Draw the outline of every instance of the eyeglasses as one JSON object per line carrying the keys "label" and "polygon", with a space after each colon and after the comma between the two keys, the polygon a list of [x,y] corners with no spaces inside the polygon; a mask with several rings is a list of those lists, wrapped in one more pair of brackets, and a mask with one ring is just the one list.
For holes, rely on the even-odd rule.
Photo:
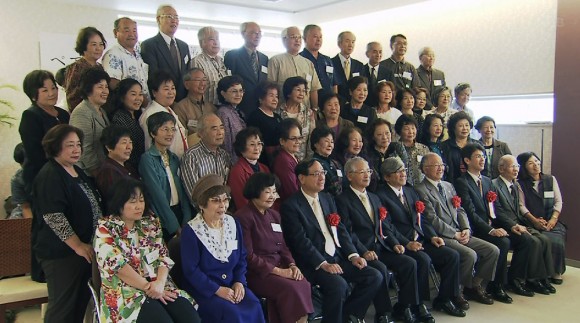
{"label": "eyeglasses", "polygon": [[517,169],[519,169],[521,166],[518,164],[513,164],[509,166],[508,167],[508,168]]}
{"label": "eyeglasses", "polygon": [[349,173],[353,173],[361,175],[365,174],[369,174],[369,175],[373,174],[374,170],[372,169],[368,169],[366,170],[352,171]]}
{"label": "eyeglasses", "polygon": [[230,202],[231,198],[228,196],[227,196],[223,198],[217,197],[210,198],[209,201],[215,204],[219,204],[224,203],[222,204],[227,204]]}
{"label": "eyeglasses", "polygon": [[293,40],[300,40],[302,37],[299,35],[290,35],[288,36],[285,37]]}
{"label": "eyeglasses", "polygon": [[302,141],[305,137],[303,136],[299,136],[301,137],[290,137],[286,140],[288,140],[296,142]]}
{"label": "eyeglasses", "polygon": [[243,95],[245,91],[243,90],[245,89],[238,89],[240,90],[235,89],[234,90],[230,90],[226,91],[228,92],[235,95]]}
{"label": "eyeglasses", "polygon": [[178,15],[162,14],[164,15],[159,15],[160,18],[168,18],[174,20],[179,20],[179,16]]}
{"label": "eyeglasses", "polygon": [[162,127],[158,129],[164,132],[173,132],[173,133],[177,131],[177,128],[175,127]]}
{"label": "eyeglasses", "polygon": [[407,173],[408,169],[406,168],[402,168],[394,172],[395,174],[400,175],[404,173]]}
{"label": "eyeglasses", "polygon": [[310,173],[307,175],[312,176],[318,177],[327,175],[327,171],[325,170],[321,171],[315,171],[314,173]]}
{"label": "eyeglasses", "polygon": [[262,32],[246,32],[248,35],[253,36],[261,36],[262,34]]}
{"label": "eyeglasses", "polygon": [[193,78],[188,81],[201,82],[208,82],[208,78]]}
{"label": "eyeglasses", "polygon": [[431,167],[442,168],[446,168],[447,166],[447,165],[443,163],[441,164],[425,165],[425,167]]}

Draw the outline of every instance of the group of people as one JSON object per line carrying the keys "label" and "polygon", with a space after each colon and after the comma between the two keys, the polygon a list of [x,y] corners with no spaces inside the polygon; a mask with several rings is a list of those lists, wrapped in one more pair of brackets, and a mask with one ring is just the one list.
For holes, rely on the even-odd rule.
{"label": "group of people", "polygon": [[[566,227],[559,219],[563,200],[555,177],[543,173],[538,155],[530,152],[513,157],[506,143],[495,140],[495,121],[486,115],[475,122],[481,138],[472,140],[473,114],[467,107],[472,88],[467,83],[458,84],[453,91],[446,86],[444,72],[433,68],[434,51],[426,46],[418,53],[422,65],[416,69],[405,59],[407,40],[403,34],[390,37],[392,56],[383,60],[380,42],[367,44],[368,65],[351,57],[357,38],[348,30],[339,34],[337,41],[340,51],[333,59],[318,52],[323,42],[320,26],[288,27],[281,34],[287,52],[269,58],[258,50],[262,31],[254,21],[241,24],[244,46],[220,56],[219,32],[210,26],[197,32],[202,53],[192,58],[187,43],[173,37],[180,23],[175,8],[164,5],[157,10],[158,35],[139,44],[136,22],[124,16],[113,23],[117,42],[105,51],[107,43],[101,32],[91,26],[80,30],[75,49],[82,58],[65,68],[58,83],[65,87],[69,112],[57,106],[57,80],[49,71],[34,70],[25,77],[23,87],[33,106],[23,112],[19,130],[23,144],[19,152],[22,204],[33,213],[33,279],[48,282],[49,302],[45,322],[81,322],[90,295],[86,283],[91,275],[91,263],[96,262],[100,275],[100,312],[106,322],[265,322],[259,298],[266,299],[268,322],[306,322],[313,311],[312,285],[322,294],[322,322],[361,322],[371,302],[375,307],[375,322],[435,322],[425,303],[430,300],[429,274],[433,266],[442,278],[433,308],[454,316],[465,317],[469,299],[485,304],[513,302],[506,289],[523,296],[556,293],[552,284],[563,283]],[[391,304],[388,286],[393,273],[398,285],[398,303]],[[509,268],[507,258],[509,249],[515,250]],[[176,241],[178,253],[169,256]]]}

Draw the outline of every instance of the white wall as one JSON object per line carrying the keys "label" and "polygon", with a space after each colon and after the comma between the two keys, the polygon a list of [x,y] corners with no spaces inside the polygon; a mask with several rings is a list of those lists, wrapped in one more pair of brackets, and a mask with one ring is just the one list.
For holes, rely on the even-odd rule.
{"label": "white wall", "polygon": [[366,63],[365,49],[368,42],[379,41],[383,46],[383,58],[390,57],[389,39],[392,34],[402,33],[407,37],[409,45],[406,58],[417,67],[419,63],[418,52],[421,47],[428,46],[433,47],[436,54],[436,68],[442,69],[446,74],[447,82],[453,86],[460,82],[469,82],[473,88],[475,96],[541,93],[549,93],[553,91],[555,48],[556,16],[557,0],[432,0],[407,6],[323,24],[324,44],[321,51],[330,56],[334,56],[338,51],[336,44],[336,35],[342,30],[351,30],[357,37],[355,52],[353,56]]}

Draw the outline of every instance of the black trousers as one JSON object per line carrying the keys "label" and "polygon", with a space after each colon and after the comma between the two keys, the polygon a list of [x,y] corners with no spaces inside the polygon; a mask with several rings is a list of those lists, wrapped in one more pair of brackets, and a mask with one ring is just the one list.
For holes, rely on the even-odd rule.
{"label": "black trousers", "polygon": [[443,300],[454,298],[459,295],[460,275],[460,266],[459,268],[460,258],[459,253],[455,250],[446,246],[436,247],[430,243],[426,243],[422,245],[425,250],[417,252],[407,251],[404,253],[417,260],[417,274],[419,286],[419,292],[421,301],[425,301],[430,299],[429,276],[430,264],[433,263],[434,267],[440,274],[441,278],[438,297]]}
{"label": "black trousers", "polygon": [[179,297],[173,302],[167,302],[166,306],[158,300],[152,299],[148,297],[142,305],[136,323],[157,323],[161,322],[166,323],[200,323],[201,319],[192,304],[185,298]]}
{"label": "black trousers", "polygon": [[417,264],[416,260],[405,253],[406,254],[399,254],[386,250],[381,249],[380,252],[376,252],[378,256],[379,261],[386,265],[387,268],[394,272],[399,288],[398,299],[398,303],[405,305],[419,305],[419,297],[417,273]]}
{"label": "black trousers", "polygon": [[87,285],[88,280],[91,275],[91,265],[82,257],[75,254],[59,259],[40,259],[40,263],[46,276],[48,292],[48,305],[44,320],[44,323],[61,323],[65,322],[70,323],[83,322],[84,317],[90,297],[90,291]]}

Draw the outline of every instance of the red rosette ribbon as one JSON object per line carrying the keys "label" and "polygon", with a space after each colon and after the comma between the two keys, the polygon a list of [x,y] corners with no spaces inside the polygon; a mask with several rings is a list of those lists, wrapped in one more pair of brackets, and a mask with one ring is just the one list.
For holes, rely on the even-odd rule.
{"label": "red rosette ribbon", "polygon": [[415,206],[417,212],[419,213],[423,213],[425,210],[425,206],[424,202],[420,201],[416,201]]}
{"label": "red rosette ribbon", "polygon": [[493,191],[490,191],[488,192],[486,197],[488,202],[490,203],[494,203],[495,202],[497,198],[497,194]]}
{"label": "red rosette ribbon", "polygon": [[328,222],[330,226],[335,226],[335,228],[339,224],[341,219],[339,215],[336,213],[332,213],[328,215]]}
{"label": "red rosette ribbon", "polygon": [[382,227],[382,223],[387,217],[388,213],[386,208],[384,207],[380,207],[379,210],[379,215],[380,221],[379,226],[380,234],[381,238],[384,238]]}
{"label": "red rosette ribbon", "polygon": [[453,207],[457,209],[458,208],[461,206],[461,198],[458,196],[456,195],[452,197],[452,201]]}

